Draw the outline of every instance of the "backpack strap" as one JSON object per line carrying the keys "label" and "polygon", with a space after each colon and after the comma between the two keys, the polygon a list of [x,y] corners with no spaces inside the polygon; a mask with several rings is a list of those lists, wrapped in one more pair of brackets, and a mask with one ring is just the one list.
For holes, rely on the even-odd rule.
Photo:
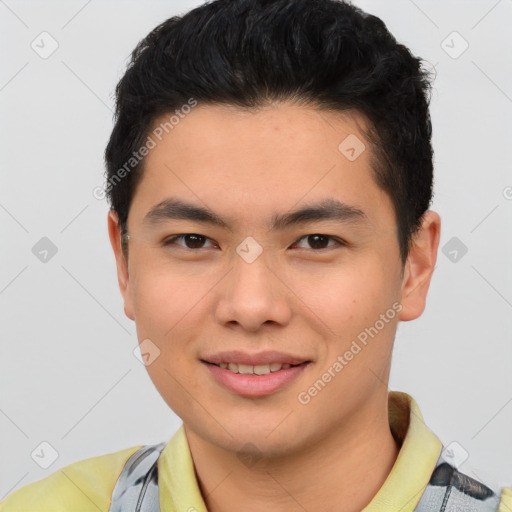
{"label": "backpack strap", "polygon": [[462,473],[442,457],[442,452],[437,462],[428,484],[414,512],[498,512],[500,497],[484,484]]}
{"label": "backpack strap", "polygon": [[158,468],[157,464],[158,458],[166,443],[163,442],[158,444],[143,446],[130,456],[126,462],[114,487],[111,499],[111,504],[108,512],[160,512],[159,499],[158,476]]}
{"label": "backpack strap", "polygon": [[[445,461],[441,454],[427,486],[414,512],[498,512],[500,497],[484,484],[458,471],[456,467]],[[146,445],[139,449],[127,460],[115,485],[112,495],[111,505],[108,512],[160,512],[157,462],[166,442],[153,445]]]}

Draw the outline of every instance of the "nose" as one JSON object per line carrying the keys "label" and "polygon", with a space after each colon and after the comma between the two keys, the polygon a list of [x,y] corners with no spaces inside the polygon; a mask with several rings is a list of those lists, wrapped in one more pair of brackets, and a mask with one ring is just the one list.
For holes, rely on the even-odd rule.
{"label": "nose", "polygon": [[215,319],[222,325],[227,326],[235,324],[248,331],[255,332],[259,330],[263,324],[273,323],[283,326],[287,325],[291,318],[292,312],[290,300],[293,295],[279,276],[278,271],[270,268],[263,253],[255,260],[249,263],[239,256],[234,259],[234,266],[222,281],[219,298],[216,305]]}

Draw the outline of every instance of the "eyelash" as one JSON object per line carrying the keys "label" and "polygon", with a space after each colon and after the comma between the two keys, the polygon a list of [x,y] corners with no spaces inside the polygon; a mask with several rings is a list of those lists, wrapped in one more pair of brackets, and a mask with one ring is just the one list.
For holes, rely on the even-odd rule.
{"label": "eyelash", "polygon": [[[164,247],[168,247],[174,244],[175,241],[179,239],[183,239],[189,235],[193,235],[204,238],[206,240],[212,240],[205,236],[195,233],[187,233],[173,236],[163,241],[162,244]],[[319,236],[327,238],[333,240],[337,243],[339,247],[343,247],[349,245],[344,241],[336,237],[319,233],[312,233],[301,237],[293,244],[295,244],[306,238],[310,236]],[[331,246],[319,249],[310,249],[316,252],[320,252],[331,249],[335,246]],[[178,246],[183,249],[193,251],[198,251],[204,248],[195,249],[184,246]]]}

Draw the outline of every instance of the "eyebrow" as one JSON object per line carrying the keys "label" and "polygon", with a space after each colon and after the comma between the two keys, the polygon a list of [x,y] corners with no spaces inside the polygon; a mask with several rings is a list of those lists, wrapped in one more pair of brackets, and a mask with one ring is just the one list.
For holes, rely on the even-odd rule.
{"label": "eyebrow", "polygon": [[[282,231],[296,225],[302,225],[324,220],[332,220],[345,223],[358,224],[365,223],[370,224],[367,215],[360,209],[342,202],[334,198],[327,198],[319,202],[308,204],[300,209],[282,214],[274,214],[269,223],[269,230]],[[208,224],[232,231],[229,221],[225,219],[209,208],[192,204],[176,198],[167,198],[154,205],[146,214],[142,221],[144,225],[153,226],[169,220],[186,220]]]}

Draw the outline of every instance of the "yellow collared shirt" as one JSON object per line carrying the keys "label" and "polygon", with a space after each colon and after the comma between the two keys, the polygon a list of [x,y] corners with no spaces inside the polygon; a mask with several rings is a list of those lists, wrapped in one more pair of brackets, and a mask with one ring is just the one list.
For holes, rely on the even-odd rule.
{"label": "yellow collared shirt", "polygon": [[[79,461],[59,469],[47,477],[18,489],[0,503],[0,512],[108,512],[111,501],[112,492],[124,465],[130,456],[143,445],[139,445],[128,449]],[[441,441],[428,429],[416,401],[407,392],[389,391],[389,414],[390,428],[401,447],[393,468],[382,486],[363,512],[413,512],[427,485],[443,448]],[[193,463],[184,429],[182,424],[165,446],[158,460],[158,477],[160,508],[162,512],[207,512],[195,475]],[[503,487],[498,512],[512,512],[512,488]]]}

